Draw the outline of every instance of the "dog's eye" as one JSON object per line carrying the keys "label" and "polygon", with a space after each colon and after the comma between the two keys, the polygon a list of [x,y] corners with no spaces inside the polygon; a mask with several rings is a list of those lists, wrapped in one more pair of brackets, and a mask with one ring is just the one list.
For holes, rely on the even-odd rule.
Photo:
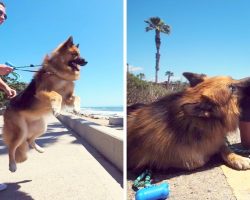
{"label": "dog's eye", "polygon": [[75,52],[71,54],[73,57],[78,57],[80,55],[76,52]]}
{"label": "dog's eye", "polygon": [[228,86],[230,91],[232,92],[230,93],[235,93],[237,91],[237,87],[233,85],[230,85]]}

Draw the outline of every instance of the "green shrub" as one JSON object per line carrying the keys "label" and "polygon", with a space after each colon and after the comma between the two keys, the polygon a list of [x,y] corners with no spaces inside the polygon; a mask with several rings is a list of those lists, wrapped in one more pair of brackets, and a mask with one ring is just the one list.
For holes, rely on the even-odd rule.
{"label": "green shrub", "polygon": [[[23,90],[27,87],[27,84],[26,83],[17,81],[17,79],[12,78],[8,76],[0,76],[1,79],[2,77],[2,80],[8,84],[11,88],[16,90],[17,94],[18,93]],[[1,91],[0,92],[0,107],[6,106],[9,101],[9,99],[7,99],[5,93]]]}
{"label": "green shrub", "polygon": [[128,73],[127,80],[127,104],[129,105],[137,103],[149,103],[154,101],[161,97],[162,97],[170,93],[172,91],[167,90],[163,85],[145,81],[144,80],[140,80],[139,78],[132,74]]}
{"label": "green shrub", "polygon": [[137,103],[149,103],[153,102],[162,97],[172,93],[184,90],[188,85],[188,83],[186,82],[177,81],[171,82],[168,84],[167,82],[161,83],[148,82],[140,79],[139,76],[136,76],[128,72],[127,77],[127,104],[130,105]]}

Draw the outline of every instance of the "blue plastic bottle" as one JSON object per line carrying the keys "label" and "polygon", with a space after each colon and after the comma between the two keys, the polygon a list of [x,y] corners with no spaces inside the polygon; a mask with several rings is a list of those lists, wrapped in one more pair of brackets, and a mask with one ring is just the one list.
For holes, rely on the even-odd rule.
{"label": "blue plastic bottle", "polygon": [[137,191],[135,196],[136,200],[151,200],[166,199],[169,195],[169,184],[165,183],[158,185],[153,185],[149,187],[141,189]]}

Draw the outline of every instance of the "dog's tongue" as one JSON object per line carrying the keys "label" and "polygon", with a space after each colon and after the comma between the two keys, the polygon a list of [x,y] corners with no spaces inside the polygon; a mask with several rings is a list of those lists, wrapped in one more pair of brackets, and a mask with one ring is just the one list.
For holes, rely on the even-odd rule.
{"label": "dog's tongue", "polygon": [[71,68],[73,71],[79,71],[79,68],[77,67],[77,63],[74,62],[76,61],[70,61],[68,64]]}
{"label": "dog's tongue", "polygon": [[89,62],[85,61],[85,59],[79,57],[79,58],[76,59],[69,62],[69,66],[71,66],[72,70],[79,71],[80,69],[79,70],[78,65],[83,66],[87,64]]}

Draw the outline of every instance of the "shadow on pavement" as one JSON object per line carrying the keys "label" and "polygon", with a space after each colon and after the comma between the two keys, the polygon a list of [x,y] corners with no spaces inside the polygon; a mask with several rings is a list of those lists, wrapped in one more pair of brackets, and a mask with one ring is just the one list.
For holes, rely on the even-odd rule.
{"label": "shadow on pavement", "polygon": [[123,130],[123,126],[117,125],[107,125],[107,127],[113,128],[117,130]]}
{"label": "shadow on pavement", "polygon": [[[156,183],[176,177],[183,175],[191,175],[195,173],[204,171],[209,170],[213,168],[217,167],[223,164],[225,164],[222,160],[219,155],[216,155],[212,157],[208,163],[204,166],[195,170],[190,171],[179,169],[172,168],[162,171],[164,170],[158,171],[152,170],[152,173],[153,183]],[[137,172],[133,172],[130,170],[128,170],[127,176],[127,180],[134,181],[144,170]]]}
{"label": "shadow on pavement", "polygon": [[[57,142],[58,141],[58,137],[68,134],[66,135],[73,135],[68,131],[59,131],[57,130],[61,128],[65,130],[65,126],[59,123],[50,123],[47,128],[47,129],[46,133],[41,136],[40,137],[36,139],[36,143],[40,146],[44,148],[48,147],[48,146],[53,144]],[[5,154],[7,154],[7,148],[3,141],[2,136],[1,134],[0,136],[0,155]],[[0,128],[2,128],[1,126]]]}
{"label": "shadow on pavement", "polygon": [[0,191],[0,199],[5,200],[13,199],[24,200],[34,200],[30,195],[24,192],[18,190],[21,188],[21,184],[26,183],[31,181],[33,180],[26,180],[22,181],[14,183],[4,183],[7,184],[7,189]]}
{"label": "shadow on pavement", "polygon": [[[44,148],[49,147],[47,146],[52,145],[58,141],[59,137],[65,135],[69,135],[73,136],[77,139],[71,143],[73,144],[78,144],[83,145],[86,149],[105,169],[123,188],[123,178],[122,173],[118,170],[108,161],[98,152],[84,140],[72,130],[70,128],[63,125],[57,122],[54,123],[49,123],[46,133],[38,138],[37,137],[36,143],[40,146]],[[1,135],[0,136],[0,155],[3,154],[7,154],[7,148],[3,142]],[[13,190],[20,188],[19,184],[13,185],[13,183],[10,183],[10,187],[9,185],[7,192],[8,191],[12,188]],[[20,198],[20,200],[27,199],[31,199],[33,198],[27,196],[27,198]],[[71,131],[65,131],[65,127],[66,128]],[[7,200],[9,198],[2,198]],[[6,191],[3,191],[3,193],[0,193],[1,194],[2,194]],[[2,200],[1,196],[0,194],[0,200],[1,198]],[[95,123],[92,124],[96,125]],[[62,130],[59,129],[61,128]]]}
{"label": "shadow on pavement", "polygon": [[65,131],[53,132],[48,132],[47,130],[47,133],[43,135],[36,139],[36,143],[40,146],[42,147],[46,147],[53,144],[57,142],[59,137],[65,135],[72,135],[69,131]]}
{"label": "shadow on pavement", "polygon": [[114,167],[112,163],[106,159],[93,147],[81,137],[76,133],[68,127],[67,128],[73,133],[72,135],[77,139],[71,143],[75,144],[79,144],[85,147],[86,150],[99,162],[112,177],[120,184],[123,189],[123,177],[122,172],[121,172],[115,167]]}

